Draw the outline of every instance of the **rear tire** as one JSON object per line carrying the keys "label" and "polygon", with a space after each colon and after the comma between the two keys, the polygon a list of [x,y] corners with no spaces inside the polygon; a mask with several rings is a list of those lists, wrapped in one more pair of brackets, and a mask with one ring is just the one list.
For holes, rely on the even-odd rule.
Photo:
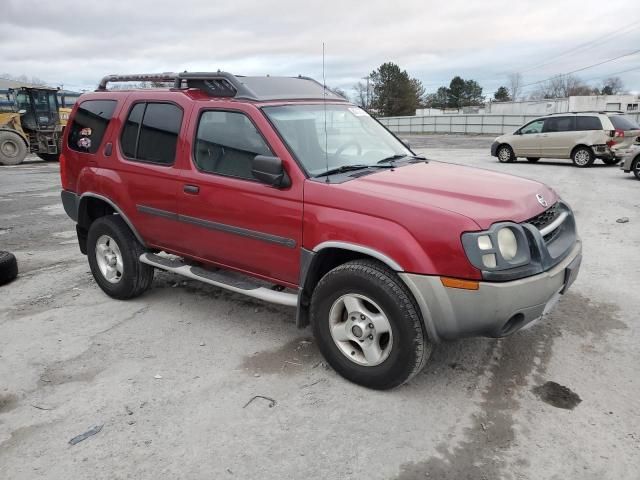
{"label": "rear tire", "polygon": [[90,225],[87,240],[87,253],[90,267],[93,275],[100,288],[108,295],[114,298],[123,300],[132,298],[140,295],[150,287],[154,274],[154,268],[139,261],[140,255],[146,251],[133,234],[122,218],[117,215],[108,215],[97,219]]}
{"label": "rear tire", "polygon": [[527,157],[527,161],[531,163],[535,163],[539,161],[540,159],[541,158]]}
{"label": "rear tire", "polygon": [[374,389],[390,389],[407,381],[422,369],[431,353],[432,345],[427,338],[419,311],[409,290],[399,277],[386,266],[374,260],[356,260],[341,265],[328,272],[320,281],[314,290],[311,301],[311,323],[320,350],[330,365],[341,375],[352,382]]}
{"label": "rear tire", "polygon": [[8,131],[0,131],[0,165],[17,165],[23,162],[28,152],[27,147],[23,139],[16,133]]}
{"label": "rear tire", "polygon": [[633,161],[631,165],[631,170],[636,178],[640,181],[640,155],[633,160]]}
{"label": "rear tire", "polygon": [[18,274],[18,268],[17,261],[15,257],[12,253],[4,251],[0,251],[0,285],[6,284],[10,282],[16,278]]}
{"label": "rear tire", "polygon": [[506,145],[501,145],[496,152],[498,160],[502,163],[510,163],[516,160],[514,153],[510,146]]}
{"label": "rear tire", "polygon": [[574,165],[580,168],[585,168],[589,167],[594,163],[595,159],[593,152],[589,147],[582,146],[575,149],[572,153],[571,157]]}

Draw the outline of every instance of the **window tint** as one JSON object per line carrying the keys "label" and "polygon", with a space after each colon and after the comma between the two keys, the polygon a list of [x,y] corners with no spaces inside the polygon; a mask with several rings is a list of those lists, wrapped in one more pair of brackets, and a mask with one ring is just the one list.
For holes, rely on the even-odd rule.
{"label": "window tint", "polygon": [[551,117],[545,120],[545,123],[543,131],[546,132],[564,132],[571,131],[575,130],[575,117],[571,116],[567,116],[565,117]]}
{"label": "window tint", "polygon": [[602,124],[599,118],[594,116],[576,116],[576,130],[580,131],[595,130],[602,130]]}
{"label": "window tint", "polygon": [[541,133],[544,122],[543,120],[538,120],[530,123],[521,129],[521,133],[524,134],[532,134]]}
{"label": "window tint", "polygon": [[630,117],[623,115],[613,115],[609,117],[609,118],[613,125],[615,129],[620,129],[626,131],[631,130],[635,130],[640,129],[640,126]]}
{"label": "window tint", "polygon": [[68,146],[73,150],[90,153],[96,153],[100,145],[111,118],[117,102],[114,100],[89,100],[81,103],[78,108],[71,126],[68,138]]}
{"label": "window tint", "polygon": [[271,151],[249,118],[242,113],[215,111],[206,111],[202,115],[198,126],[194,156],[197,167],[203,171],[253,180],[254,178],[251,172],[253,158],[257,155],[272,155]]}
{"label": "window tint", "polygon": [[135,158],[136,149],[139,129],[146,105],[143,103],[139,103],[134,106],[129,115],[126,121],[122,132],[121,139],[122,151],[124,155],[131,158]]}
{"label": "window tint", "polygon": [[122,153],[130,159],[166,165],[174,164],[178,137],[182,120],[182,110],[175,105],[166,103],[139,103],[132,108],[122,131],[121,138]]}

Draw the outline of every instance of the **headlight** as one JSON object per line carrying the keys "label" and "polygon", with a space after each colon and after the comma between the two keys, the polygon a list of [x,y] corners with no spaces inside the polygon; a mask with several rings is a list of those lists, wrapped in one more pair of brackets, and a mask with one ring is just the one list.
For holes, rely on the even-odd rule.
{"label": "headlight", "polygon": [[505,260],[510,261],[514,259],[517,254],[518,246],[517,240],[515,235],[512,230],[508,227],[504,227],[498,231],[497,240],[498,238],[498,247],[502,256]]}
{"label": "headlight", "polygon": [[494,224],[488,231],[466,233],[462,235],[462,240],[465,251],[471,263],[477,268],[484,271],[495,271],[504,270],[528,264],[531,260],[528,239],[521,225],[509,222]]}

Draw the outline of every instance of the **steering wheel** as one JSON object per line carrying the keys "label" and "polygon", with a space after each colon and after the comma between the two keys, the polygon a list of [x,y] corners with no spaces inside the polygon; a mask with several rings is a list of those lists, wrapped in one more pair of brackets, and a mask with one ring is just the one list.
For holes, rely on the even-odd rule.
{"label": "steering wheel", "polygon": [[352,146],[355,146],[357,149],[357,156],[361,156],[362,152],[362,148],[360,144],[355,140],[349,140],[339,146],[334,155],[336,157],[340,155],[343,151]]}

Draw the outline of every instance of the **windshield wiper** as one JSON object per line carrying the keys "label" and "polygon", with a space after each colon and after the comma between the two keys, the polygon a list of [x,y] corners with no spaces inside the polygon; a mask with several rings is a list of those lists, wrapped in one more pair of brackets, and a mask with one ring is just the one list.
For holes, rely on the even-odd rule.
{"label": "windshield wiper", "polygon": [[392,168],[392,165],[364,164],[353,164],[349,165],[344,165],[334,168],[325,171],[314,176],[319,177],[342,173],[370,168]]}
{"label": "windshield wiper", "polygon": [[405,154],[396,154],[391,156],[382,159],[377,162],[377,164],[391,163],[395,161],[396,160],[407,157],[407,155]]}

